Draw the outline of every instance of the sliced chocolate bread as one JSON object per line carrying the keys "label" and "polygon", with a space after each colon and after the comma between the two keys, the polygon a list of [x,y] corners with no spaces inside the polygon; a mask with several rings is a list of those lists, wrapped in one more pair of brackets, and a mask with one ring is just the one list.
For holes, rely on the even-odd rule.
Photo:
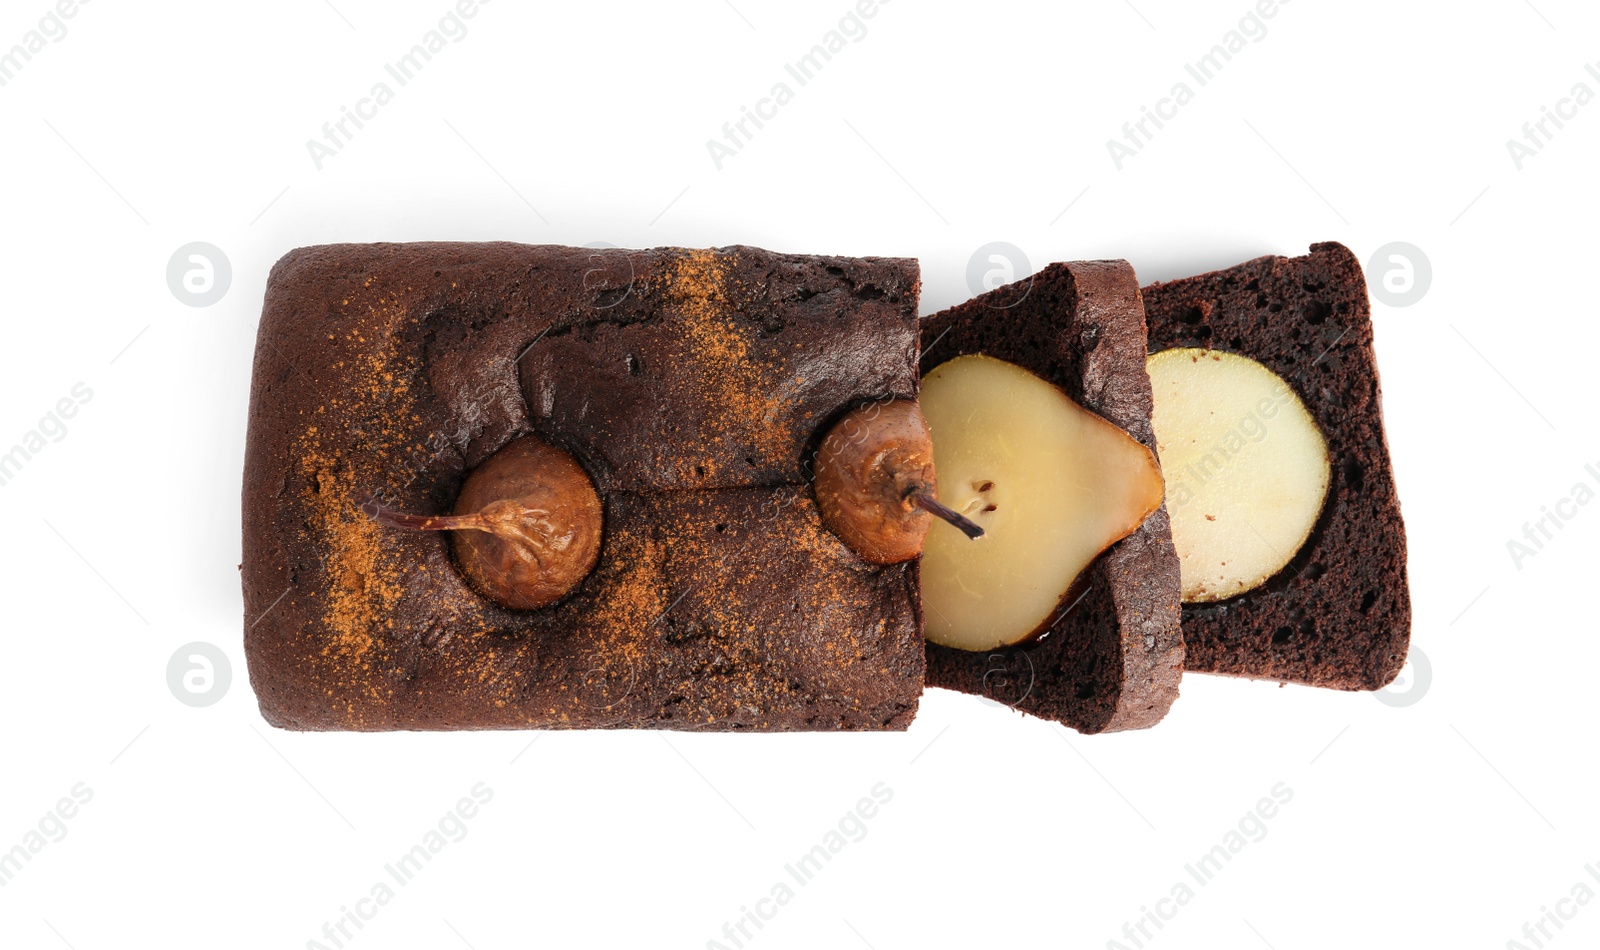
{"label": "sliced chocolate bread", "polygon": [[[1179,566],[1170,538],[1167,512],[1163,506],[1098,558],[1065,601],[1052,623],[1035,640],[988,652],[968,652],[930,643],[927,648],[927,684],[983,696],[1088,733],[1150,727],[1162,718],[1176,697],[1184,663],[1184,645],[1179,626]],[[1144,312],[1134,270],[1123,260],[1052,264],[1030,279],[1010,284],[925,319],[921,336],[929,343],[920,360],[923,374],[960,355],[982,354],[1015,364],[1060,387],[1071,399],[1118,426],[1153,451],[1151,387],[1145,370],[1146,338]]]}
{"label": "sliced chocolate bread", "polygon": [[1320,243],[1301,258],[1263,257],[1225,270],[1143,288],[1151,353],[1184,346],[1233,352],[1259,362],[1287,381],[1321,429],[1327,443],[1332,474],[1321,514],[1307,541],[1284,568],[1260,586],[1226,600],[1182,606],[1187,669],[1350,690],[1378,690],[1398,675],[1407,654],[1411,622],[1405,536],[1385,436],[1367,289],[1358,260],[1338,243]]}

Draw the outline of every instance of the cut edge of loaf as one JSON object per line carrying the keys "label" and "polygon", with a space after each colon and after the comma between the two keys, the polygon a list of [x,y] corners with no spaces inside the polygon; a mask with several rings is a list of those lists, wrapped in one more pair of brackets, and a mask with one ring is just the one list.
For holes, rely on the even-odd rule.
{"label": "cut edge of loaf", "polygon": [[[1163,719],[1177,697],[1184,664],[1184,643],[1180,627],[1178,566],[1164,504],[1130,535],[1112,546],[1089,569],[1087,586],[1073,608],[1057,619],[1044,636],[1024,644],[982,654],[928,644],[928,685],[975,694],[1088,733],[1148,728]],[[1030,278],[997,289],[924,319],[923,338],[934,342],[921,356],[922,373],[964,353],[982,353],[1015,363],[1061,387],[1077,403],[1111,421],[1154,452],[1151,387],[1145,368],[1147,331],[1136,273],[1125,260],[1053,263]]]}
{"label": "cut edge of loaf", "polygon": [[1189,671],[1353,691],[1381,690],[1399,675],[1410,649],[1411,615],[1406,539],[1382,409],[1382,391],[1365,276],[1356,255],[1339,242],[1318,242],[1298,258],[1270,254],[1226,268],[1144,287],[1151,352],[1174,347],[1216,343],[1262,362],[1290,382],[1327,437],[1333,470],[1329,495],[1312,535],[1285,568],[1259,588],[1215,604],[1185,604],[1182,610]]}

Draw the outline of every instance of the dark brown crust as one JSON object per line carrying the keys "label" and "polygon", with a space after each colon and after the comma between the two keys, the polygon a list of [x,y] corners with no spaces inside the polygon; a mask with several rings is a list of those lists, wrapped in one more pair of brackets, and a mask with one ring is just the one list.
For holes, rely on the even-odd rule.
{"label": "dark brown crust", "polygon": [[[904,729],[915,713],[924,680],[916,565],[868,566],[822,527],[804,479],[804,458],[819,426],[850,402],[916,394],[918,272],[914,260],[798,257],[748,248],[628,251],[495,244],[328,245],[291,252],[273,269],[258,334],[243,491],[245,644],[252,684],[269,723],[304,730],[660,727],[709,730]],[[403,511],[448,512],[466,471],[512,439],[531,431],[573,452],[596,480],[607,526],[597,567],[568,599],[537,611],[507,611],[477,595],[463,582],[440,535],[381,529],[355,508],[366,492]],[[519,374],[517,358],[545,344],[577,364],[535,359],[556,375]],[[768,400],[771,412],[740,415],[724,412],[751,393]],[[545,391],[559,389],[530,414],[522,387]],[[649,342],[642,371],[630,372],[625,355]]]}
{"label": "dark brown crust", "polygon": [[1411,620],[1404,531],[1382,420],[1381,397],[1366,284],[1358,260],[1338,243],[1320,243],[1302,258],[1264,257],[1224,270],[1144,288],[1151,353],[1174,347],[1202,346],[1236,352],[1261,362],[1288,381],[1320,425],[1328,443],[1333,473],[1328,498],[1313,534],[1287,568],[1255,590],[1218,603],[1185,605],[1182,610],[1188,669],[1351,690],[1381,689],[1399,673],[1408,650]]}
{"label": "dark brown crust", "polygon": [[[1145,728],[1159,721],[1175,701],[1184,664],[1184,642],[1179,629],[1179,574],[1164,506],[1130,536],[1115,545],[1091,567],[1079,601],[1036,642],[986,655],[928,645],[928,684],[984,696],[1088,733]],[[1124,260],[1052,264],[1031,278],[996,290],[924,320],[923,339],[934,342],[921,358],[923,373],[963,353],[981,353],[1017,364],[1061,387],[1075,401],[1121,427],[1147,447],[1155,448],[1150,422],[1152,399],[1146,364],[1144,313],[1134,271]]]}

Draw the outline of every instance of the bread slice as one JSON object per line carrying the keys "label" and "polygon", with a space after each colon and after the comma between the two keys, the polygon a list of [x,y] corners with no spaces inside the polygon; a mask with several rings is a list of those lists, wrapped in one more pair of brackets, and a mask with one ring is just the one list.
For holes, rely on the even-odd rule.
{"label": "bread slice", "polygon": [[[1151,727],[1163,717],[1176,698],[1185,656],[1179,625],[1179,569],[1164,505],[1149,517],[1139,529],[1102,554],[1051,627],[1036,641],[999,651],[977,654],[929,644],[927,648],[927,685],[977,694],[1088,733]],[[980,353],[1016,364],[1061,387],[1073,400],[1117,425],[1153,450],[1151,386],[1145,370],[1146,340],[1144,313],[1135,272],[1124,260],[1052,264],[1030,279],[1005,286],[925,319],[921,336],[928,344],[919,363],[923,373],[961,354]]]}
{"label": "bread slice", "polygon": [[1267,256],[1217,272],[1145,287],[1143,292],[1151,353],[1174,347],[1206,347],[1238,353],[1262,363],[1289,382],[1326,435],[1333,472],[1328,496],[1314,532],[1289,565],[1262,586],[1223,602],[1185,605],[1181,610],[1187,669],[1350,690],[1380,689],[1398,675],[1408,650],[1411,613],[1407,581],[1405,536],[1385,438],[1366,284],[1357,258],[1340,243],[1319,243],[1304,257]]}

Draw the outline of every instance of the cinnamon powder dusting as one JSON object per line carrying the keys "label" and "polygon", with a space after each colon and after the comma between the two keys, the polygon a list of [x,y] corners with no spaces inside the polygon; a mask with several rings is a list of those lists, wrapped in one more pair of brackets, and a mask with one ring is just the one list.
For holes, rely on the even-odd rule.
{"label": "cinnamon powder dusting", "polygon": [[[393,610],[405,594],[407,572],[416,573],[419,565],[398,563],[383,538],[383,529],[357,508],[359,499],[370,492],[394,487],[386,470],[415,446],[408,446],[406,429],[391,422],[416,417],[408,381],[415,359],[397,359],[394,332],[406,317],[408,308],[397,298],[375,301],[343,338],[353,355],[333,365],[350,376],[340,398],[330,398],[313,412],[319,423],[307,427],[295,446],[310,516],[303,530],[314,549],[323,552],[327,588],[320,628],[325,638],[317,653],[326,661],[322,668],[339,680],[322,684],[330,698],[358,689],[370,700],[387,704],[394,692],[376,672],[392,660],[392,651],[381,635],[394,627]],[[325,433],[353,431],[363,435],[358,451],[344,452],[334,440],[323,441]],[[360,718],[353,704],[345,708],[354,721]]]}
{"label": "cinnamon powder dusting", "polygon": [[[601,562],[580,592],[579,628],[561,632],[565,648],[519,632],[452,577],[429,576],[429,562],[356,507],[363,496],[404,492],[436,453],[418,440],[437,410],[415,391],[426,369],[406,331],[416,318],[411,287],[388,294],[369,277],[366,290],[343,301],[341,330],[326,343],[342,355],[330,367],[341,378],[311,381],[331,394],[311,411],[292,448],[303,517],[295,523],[306,551],[318,552],[316,614],[306,625],[317,687],[352,727],[387,726],[413,712],[428,713],[429,697],[415,692],[417,651],[407,649],[419,636],[428,679],[447,712],[470,693],[500,712],[481,721],[504,725],[603,725],[662,718],[703,725],[731,718],[759,729],[814,688],[859,709],[864,691],[856,678],[892,672],[860,668],[867,656],[894,656],[882,643],[892,634],[873,589],[849,574],[855,559],[818,519],[805,482],[721,491],[670,492],[648,506],[652,517],[612,518],[623,506],[608,498]],[[677,257],[654,287],[675,327],[667,356],[696,369],[676,397],[703,408],[697,440],[674,447],[678,476],[685,484],[719,479],[716,460],[735,448],[768,463],[796,452],[790,424],[801,380],[783,349],[759,338],[761,324],[743,313],[756,297],[734,274],[734,255],[695,249]],[[760,561],[785,558],[785,580],[796,585],[794,602],[774,603]],[[432,616],[427,631],[396,629],[396,614],[413,617],[420,601]]]}
{"label": "cinnamon powder dusting", "polygon": [[792,449],[777,418],[793,401],[792,384],[781,382],[788,374],[782,363],[758,357],[763,348],[752,344],[756,327],[751,321],[738,319],[742,300],[749,294],[744,284],[730,277],[730,258],[709,248],[686,251],[676,264],[662,290],[682,322],[681,350],[673,356],[678,362],[704,370],[691,384],[686,398],[706,407],[700,444],[684,446],[678,476],[687,480],[693,475],[717,479],[716,446],[746,446],[767,462]]}
{"label": "cinnamon powder dusting", "polygon": [[[559,722],[626,721],[653,710],[656,699],[652,668],[652,646],[656,632],[653,624],[668,608],[664,573],[665,546],[647,530],[606,525],[611,564],[601,583],[595,585],[596,594],[585,619],[586,639],[592,643],[591,652],[580,666],[586,667],[581,676],[561,678],[557,692],[566,694],[567,708],[547,708],[546,715]],[[530,719],[541,718],[530,711]]]}

